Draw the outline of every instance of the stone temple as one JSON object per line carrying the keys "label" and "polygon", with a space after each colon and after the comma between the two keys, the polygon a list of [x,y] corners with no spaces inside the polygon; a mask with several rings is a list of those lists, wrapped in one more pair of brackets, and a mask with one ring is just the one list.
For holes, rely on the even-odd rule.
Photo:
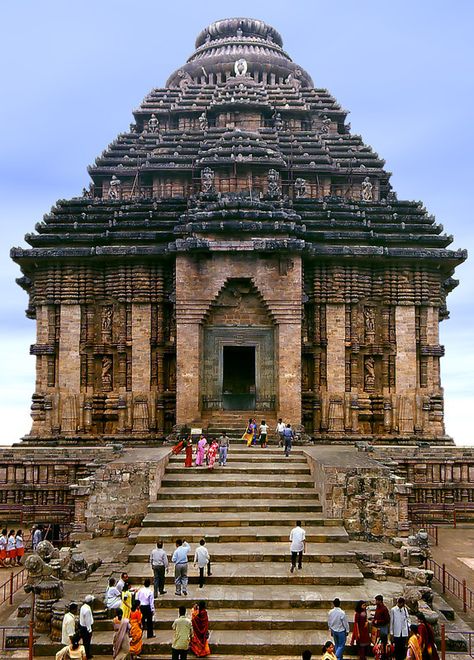
{"label": "stone temple", "polygon": [[290,59],[277,30],[256,19],[219,20],[201,32],[186,65],[170,75],[165,88],[153,89],[134,113],[134,122],[89,167],[92,184],[82,197],[59,201],[27,237],[29,249],[12,249],[12,258],[22,267],[21,285],[29,295],[28,315],[37,320],[37,342],[30,349],[37,358],[36,386],[32,407],[33,426],[27,439],[38,444],[57,439],[94,442],[111,439],[152,441],[163,437],[177,425],[210,426],[233,415],[241,424],[247,413],[290,421],[316,440],[365,438],[384,442],[417,439],[446,443],[439,362],[444,350],[439,343],[438,324],[447,316],[446,296],[456,284],[452,270],[465,259],[464,251],[448,249],[452,239],[419,202],[397,200],[384,161],[351,130],[344,110],[327,90],[315,87],[310,75]]}
{"label": "stone temple", "polygon": [[[398,200],[382,159],[352,131],[345,111],[326,89],[316,88],[310,75],[285,52],[279,31],[259,20],[236,18],[217,21],[198,34],[194,52],[180,69],[170,75],[165,87],[153,89],[134,113],[133,123],[88,167],[92,183],[80,197],[59,201],[26,238],[29,248],[12,248],[11,255],[24,274],[18,281],[29,296],[28,316],[36,321],[36,381],[32,405],[32,428],[20,444],[0,454],[0,503],[3,521],[49,521],[83,539],[94,534],[121,534],[141,523],[151,499],[155,506],[140,534],[145,545],[164,532],[155,513],[170,451],[161,442],[184,427],[202,428],[212,435],[225,428],[240,435],[249,416],[266,419],[272,431],[279,417],[295,426],[311,471],[312,488],[319,488],[320,509],[327,520],[342,520],[340,537],[380,539],[408,533],[410,516],[425,511],[463,511],[467,517],[474,508],[474,454],[457,448],[445,431],[440,366],[439,322],[447,317],[446,296],[457,285],[452,272],[467,256],[465,251],[449,249],[452,239],[418,201]],[[287,526],[298,511],[312,510],[307,501],[285,509],[285,531],[275,531],[274,541],[287,540]],[[176,474],[167,485],[186,498],[187,477]],[[230,480],[224,499],[244,497]],[[235,479],[257,488],[243,466]],[[147,561],[148,546],[135,551],[135,561]],[[373,448],[370,458],[355,449],[356,444]]]}

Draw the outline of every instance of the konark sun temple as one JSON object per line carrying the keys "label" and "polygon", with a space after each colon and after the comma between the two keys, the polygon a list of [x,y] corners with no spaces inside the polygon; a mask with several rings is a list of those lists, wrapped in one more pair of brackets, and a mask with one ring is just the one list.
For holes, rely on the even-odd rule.
{"label": "konark sun temple", "polygon": [[[47,547],[27,560],[28,590],[35,591],[34,634],[37,656],[52,657],[60,647],[62,617],[69,603],[94,594],[93,656],[111,657],[113,625],[102,598],[109,579],[127,571],[134,588],[153,575],[148,556],[159,540],[170,557],[178,537],[190,542],[189,594],[176,595],[172,570],[166,579],[166,594],[155,599],[155,637],[143,640],[142,658],[169,657],[177,608],[205,598],[209,612],[211,652],[225,657],[296,656],[309,647],[316,656],[327,637],[327,611],[336,595],[351,618],[355,602],[382,593],[389,608],[400,594],[406,594],[412,613],[422,608],[432,622],[447,621],[449,605],[432,591],[440,586],[429,569],[430,553],[420,520],[470,519],[474,508],[474,452],[456,447],[444,428],[439,323],[447,318],[446,296],[455,287],[454,268],[466,259],[466,251],[450,249],[452,238],[419,201],[399,200],[382,159],[350,127],[345,109],[285,52],[279,32],[259,19],[235,18],[213,22],[197,36],[194,52],[161,88],[153,89],[133,113],[133,122],[90,165],[91,186],[76,198],[59,200],[11,255],[23,273],[18,282],[29,298],[27,316],[36,321],[36,342],[29,351],[37,358],[30,431],[19,443],[0,452],[0,507],[3,526],[27,529],[38,523],[62,549]],[[227,466],[184,467],[184,455],[170,450],[193,430],[194,450],[201,431],[209,443],[226,431],[231,438]],[[300,519],[308,542],[302,569],[290,572],[289,532]],[[211,556],[212,572],[201,589],[191,558],[202,537]],[[248,446],[241,439],[250,417],[269,426],[268,447]],[[275,428],[279,417],[294,430],[293,449],[286,457]],[[26,612],[32,597],[20,594]]]}

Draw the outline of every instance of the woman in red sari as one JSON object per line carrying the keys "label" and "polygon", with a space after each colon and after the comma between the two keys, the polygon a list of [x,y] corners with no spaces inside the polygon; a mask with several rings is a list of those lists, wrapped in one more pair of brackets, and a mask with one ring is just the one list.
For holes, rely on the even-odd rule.
{"label": "woman in red sari", "polygon": [[370,638],[367,613],[367,603],[361,600],[357,604],[355,608],[354,623],[351,644],[357,645],[360,660],[365,660],[367,651],[370,646]]}
{"label": "woman in red sari", "polygon": [[208,641],[209,633],[209,621],[204,601],[201,601],[193,607],[192,618],[193,636],[189,648],[196,656],[201,657],[207,656],[211,653]]}
{"label": "woman in red sari", "polygon": [[185,452],[185,464],[184,462],[185,467],[192,467],[193,460],[192,459],[192,451],[193,451],[191,438],[188,438],[186,445]]}
{"label": "woman in red sari", "polygon": [[176,455],[180,453],[182,450],[184,446],[184,442],[185,441],[181,440],[172,448],[171,452]]}
{"label": "woman in red sari", "polygon": [[214,440],[213,440],[208,450],[207,456],[208,462],[208,467],[209,469],[213,469],[216,458],[218,451],[218,443]]}
{"label": "woman in red sari", "polygon": [[422,656],[423,660],[439,660],[439,656],[437,650],[435,642],[433,630],[422,612],[417,614],[418,624],[418,635],[422,652]]}

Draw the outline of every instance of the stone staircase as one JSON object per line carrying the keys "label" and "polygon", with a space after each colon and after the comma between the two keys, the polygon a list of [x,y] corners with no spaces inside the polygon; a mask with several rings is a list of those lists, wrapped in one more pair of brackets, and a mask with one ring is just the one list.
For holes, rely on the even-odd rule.
{"label": "stone staircase", "polygon": [[251,411],[247,410],[241,411],[208,411],[203,413],[202,422],[203,427],[211,437],[220,435],[224,430],[233,438],[241,438],[249,418],[255,418],[258,426],[264,418],[269,428],[271,437],[274,437],[277,420],[275,413],[272,411]]}
{"label": "stone staircase", "polygon": [[[188,597],[175,597],[172,566],[166,581],[167,594],[156,600],[155,639],[145,640],[141,659],[170,658],[171,625],[182,603],[189,609],[198,600],[206,600],[210,621],[212,658],[266,657],[295,657],[308,647],[317,655],[328,636],[326,618],[334,597],[339,597],[350,618],[356,600],[373,597],[380,589],[379,583],[367,584],[355,561],[354,551],[349,549],[348,536],[340,520],[325,519],[303,450],[296,448],[287,459],[279,448],[249,448],[233,444],[226,467],[204,468],[184,468],[184,455],[171,457],[156,502],[151,502],[134,547],[129,556],[128,572],[135,586],[152,575],[147,559],[158,538],[163,540],[168,556],[173,552],[176,538],[184,538],[191,544]],[[288,535],[298,517],[306,530],[308,544],[302,569],[291,574]],[[192,565],[194,550],[201,537],[205,537],[212,561],[212,575],[201,590],[197,582],[198,571]],[[93,639],[95,656],[110,654],[112,635],[112,621],[97,621]]]}

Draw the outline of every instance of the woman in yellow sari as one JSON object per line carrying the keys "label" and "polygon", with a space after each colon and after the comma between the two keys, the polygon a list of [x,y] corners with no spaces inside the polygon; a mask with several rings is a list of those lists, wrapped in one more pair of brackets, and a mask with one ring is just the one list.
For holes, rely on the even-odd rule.
{"label": "woman in yellow sari", "polygon": [[422,660],[422,651],[418,635],[418,626],[413,623],[410,627],[410,636],[408,642],[407,660]]}
{"label": "woman in yellow sari", "polygon": [[253,439],[254,433],[253,426],[253,422],[252,418],[249,418],[246,430],[243,435],[242,438],[247,444],[247,446],[251,446]]}
{"label": "woman in yellow sari", "polygon": [[125,582],[122,592],[122,603],[121,607],[123,614],[123,618],[130,619],[131,608],[132,602],[132,595],[130,589],[130,584],[127,582]]}
{"label": "woman in yellow sari", "polygon": [[130,652],[132,660],[136,660],[142,651],[143,641],[142,642],[143,631],[141,626],[142,618],[139,601],[135,601],[132,606],[130,617]]}

